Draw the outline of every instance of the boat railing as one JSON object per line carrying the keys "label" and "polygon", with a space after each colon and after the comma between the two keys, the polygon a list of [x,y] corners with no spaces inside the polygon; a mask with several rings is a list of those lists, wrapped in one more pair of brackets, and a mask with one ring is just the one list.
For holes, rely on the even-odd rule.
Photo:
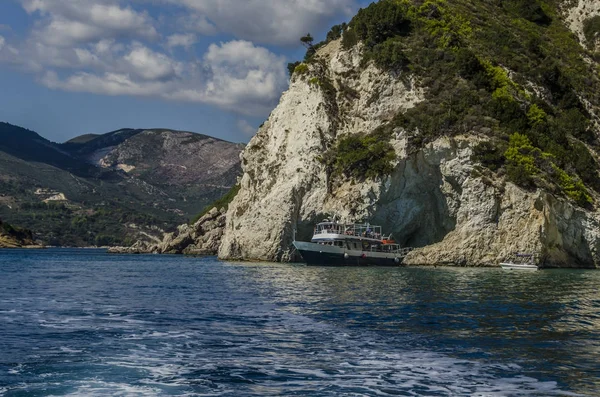
{"label": "boat railing", "polygon": [[[382,245],[380,246],[371,246],[369,250],[371,252],[397,253],[400,257],[404,257],[405,256],[415,248],[411,247],[405,247],[401,248],[398,246],[392,248],[387,245]],[[386,249],[384,248],[388,247],[391,249]]]}
{"label": "boat railing", "polygon": [[412,251],[414,250],[414,247],[404,247],[406,248],[402,248],[400,252],[403,257],[407,255]]}
{"label": "boat railing", "polygon": [[326,223],[318,224],[315,228],[314,235],[335,234],[357,237],[363,237],[377,239],[381,239],[383,238],[381,226],[376,226],[368,224],[341,224],[330,222],[332,223]]}

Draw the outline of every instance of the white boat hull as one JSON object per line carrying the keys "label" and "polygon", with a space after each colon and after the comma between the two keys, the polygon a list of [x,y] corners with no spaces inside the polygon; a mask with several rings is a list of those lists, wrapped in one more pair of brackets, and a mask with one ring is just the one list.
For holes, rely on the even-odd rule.
{"label": "white boat hull", "polygon": [[504,263],[500,263],[500,266],[505,270],[520,270],[531,271],[535,271],[539,270],[538,266],[533,264],[524,264]]}

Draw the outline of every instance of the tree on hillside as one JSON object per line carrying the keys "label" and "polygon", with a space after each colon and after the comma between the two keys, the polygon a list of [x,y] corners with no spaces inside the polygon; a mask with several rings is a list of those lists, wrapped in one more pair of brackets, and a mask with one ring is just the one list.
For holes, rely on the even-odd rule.
{"label": "tree on hillside", "polygon": [[309,49],[313,47],[313,45],[314,39],[310,33],[306,33],[308,34],[300,38],[300,40],[307,49]]}

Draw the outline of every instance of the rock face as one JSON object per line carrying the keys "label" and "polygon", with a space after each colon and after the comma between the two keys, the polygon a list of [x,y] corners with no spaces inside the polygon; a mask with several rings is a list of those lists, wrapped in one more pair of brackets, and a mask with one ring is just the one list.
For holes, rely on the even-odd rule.
{"label": "rock face", "polygon": [[190,184],[199,185],[219,184],[228,187],[234,184],[239,170],[239,153],[244,146],[208,136],[190,132],[164,129],[152,129],[148,130],[122,130],[100,136],[82,143],[68,143],[63,145],[75,154],[97,166],[123,171],[155,185],[185,186]]}
{"label": "rock face", "polygon": [[151,247],[153,246],[144,241],[139,240],[131,246],[127,247],[120,246],[110,247],[107,250],[108,253],[119,254],[142,254],[151,253]]}
{"label": "rock face", "polygon": [[[458,137],[454,139],[442,139],[431,144],[422,153],[422,162],[417,169],[425,165],[441,175],[441,185],[438,207],[447,208],[447,212],[443,212],[447,224],[454,224],[441,241],[412,251],[405,260],[406,265],[426,265],[442,263],[463,266],[494,266],[518,252],[539,253],[546,267],[598,267],[600,255],[600,215],[584,210],[563,199],[559,199],[541,190],[528,192],[491,175],[481,175],[470,161],[470,152],[475,141],[473,137]],[[422,207],[420,203],[435,202],[436,198],[414,201],[413,208],[418,212]],[[408,192],[402,188],[397,197],[406,197]],[[419,183],[419,175],[411,175],[412,179]],[[426,211],[420,217],[426,216]]]}
{"label": "rock face", "polygon": [[61,146],[75,156],[103,169],[122,171],[132,178],[159,190],[158,194],[166,195],[177,204],[177,209],[184,212],[186,216],[193,216],[201,208],[226,193],[235,183],[241,172],[239,154],[245,145],[228,142],[208,136],[191,132],[166,129],[124,129],[93,137],[78,137]]}
{"label": "rock face", "polygon": [[216,255],[220,244],[225,224],[225,208],[219,209],[215,207],[192,225],[183,224],[179,226],[177,231],[173,233],[166,233],[161,243],[152,245],[141,242],[138,242],[131,247],[116,247],[108,249],[110,253],[119,253],[136,254],[147,253],[170,254],[207,255]]}
{"label": "rock face", "polygon": [[0,218],[0,248],[35,248],[33,247],[40,248],[34,241],[33,234],[30,230],[16,228],[6,223],[3,223]]}
{"label": "rock face", "polygon": [[[382,185],[374,182],[357,185],[345,185],[333,192],[329,192],[329,180],[325,166],[319,159],[337,137],[354,132],[368,132],[390,119],[400,110],[410,108],[422,98],[422,91],[410,81],[402,81],[395,76],[382,74],[373,66],[355,74],[361,61],[360,48],[341,52],[340,41],[334,41],[320,51],[322,62],[311,65],[311,75],[316,75],[317,83],[303,75],[294,74],[288,91],[284,93],[278,106],[248,145],[242,156],[243,176],[241,180],[241,189],[229,208],[226,231],[219,253],[221,258],[252,259],[279,261],[293,260],[291,245],[295,229],[300,237],[306,238],[314,223],[327,213],[335,213],[345,218],[366,216],[371,203],[366,197],[378,197]],[[329,82],[336,88],[333,93],[323,82]]]}
{"label": "rock face", "polygon": [[567,26],[578,36],[580,43],[585,46],[587,43],[592,47],[598,48],[599,43],[588,43],[584,33],[584,25],[585,21],[595,16],[600,15],[600,3],[596,0],[578,0],[569,4],[573,7],[568,7],[563,11],[566,17]]}
{"label": "rock face", "polygon": [[476,131],[469,135],[439,138],[417,150],[410,149],[405,131],[395,129],[393,143],[397,156],[396,167],[389,177],[357,183],[333,183],[321,158],[336,140],[348,134],[369,132],[387,122],[397,113],[412,107],[424,98],[423,90],[409,78],[380,71],[373,66],[359,69],[360,49],[342,50],[337,40],[318,50],[318,61],[310,64],[307,75],[294,73],[288,91],[284,93],[278,106],[248,145],[242,155],[243,174],[240,191],[229,207],[225,231],[219,253],[221,259],[288,261],[296,259],[292,243],[294,236],[299,240],[309,239],[314,223],[333,215],[345,222],[367,221],[380,225],[404,246],[421,247],[411,252],[405,260],[406,264],[422,265],[443,263],[455,265],[494,266],[517,251],[539,253],[547,266],[600,267],[600,214],[585,210],[568,201],[541,190],[526,191],[479,167],[471,161],[472,148],[481,141]]}

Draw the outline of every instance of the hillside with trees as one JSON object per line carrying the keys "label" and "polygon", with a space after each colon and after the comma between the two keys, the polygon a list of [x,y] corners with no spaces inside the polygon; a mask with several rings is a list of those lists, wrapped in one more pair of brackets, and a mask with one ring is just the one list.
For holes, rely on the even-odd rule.
{"label": "hillside with trees", "polygon": [[76,138],[64,144],[50,142],[34,132],[5,123],[0,123],[0,216],[7,221],[36,231],[38,237],[44,244],[56,246],[94,246],[129,245],[136,241],[157,241],[164,232],[174,230],[178,224],[185,223],[211,202],[225,194],[235,185],[239,171],[239,153],[243,146],[198,134],[162,129],[153,130],[125,129],[101,135],[91,134]]}
{"label": "hillside with trees", "polygon": [[33,233],[29,230],[16,227],[10,224],[3,222],[0,218],[0,248],[20,248],[26,246],[31,246],[35,245]]}
{"label": "hillside with trees", "polygon": [[[420,1],[382,0],[363,9],[346,25],[335,26],[323,42],[313,45],[311,36],[301,38],[303,43],[311,42],[304,63],[289,64],[300,74],[306,64],[319,61],[312,54],[343,31],[342,45],[346,49],[361,45],[364,67],[372,62],[380,69],[401,75],[406,79],[412,75],[426,90],[426,100],[407,112],[402,112],[386,125],[362,138],[352,137],[342,141],[325,157],[337,159],[331,164],[333,169],[351,176],[369,176],[389,173],[391,168],[365,159],[386,157],[381,137],[391,137],[393,130],[402,129],[411,133],[411,146],[415,150],[440,137],[462,134],[479,134],[488,138],[474,150],[473,159],[482,165],[481,172],[505,175],[509,180],[526,189],[540,187],[565,196],[585,207],[591,207],[600,191],[597,157],[600,149],[598,135],[600,96],[599,53],[593,43],[600,37],[599,16],[591,16],[585,20],[584,30],[587,43],[581,43],[564,22],[564,10],[571,2],[555,0],[520,0],[473,2],[462,0],[434,0]],[[367,162],[373,169],[362,169]]]}

